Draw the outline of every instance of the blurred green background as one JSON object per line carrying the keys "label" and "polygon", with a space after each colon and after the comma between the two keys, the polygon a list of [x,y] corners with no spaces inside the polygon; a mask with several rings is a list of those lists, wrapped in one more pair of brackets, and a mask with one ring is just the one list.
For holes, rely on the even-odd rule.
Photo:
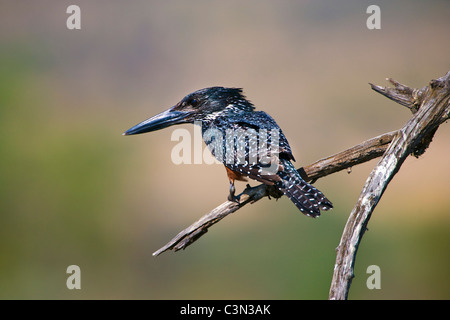
{"label": "blurred green background", "polygon": [[[226,218],[187,250],[153,257],[152,253],[193,222],[226,199],[229,185],[222,165],[176,165],[171,162],[172,128],[141,136],[125,137],[120,134],[136,123],[175,104],[188,92],[214,85],[242,87],[259,110],[265,110],[275,118],[290,141],[299,168],[377,135],[400,128],[412,116],[407,109],[371,91],[368,82],[386,86],[386,76],[413,87],[421,87],[450,70],[450,1],[442,1],[192,1],[9,1],[0,2],[0,299],[327,299],[336,251],[346,220],[376,160],[353,168],[351,175],[344,172],[319,180],[316,184],[333,202],[336,209],[314,220],[302,215],[288,199],[259,201]],[[372,217],[358,253],[349,299],[450,299],[450,202],[449,193],[450,125],[443,124],[426,153],[419,159],[410,157],[392,181]],[[66,289],[66,268],[73,263],[81,267],[81,290]],[[81,7],[81,30],[66,29],[67,7],[72,3]],[[381,7],[381,30],[368,30],[366,8],[373,3]],[[381,290],[369,290],[366,286],[368,265],[378,265],[381,270]],[[237,189],[242,190],[246,184],[238,182]]]}

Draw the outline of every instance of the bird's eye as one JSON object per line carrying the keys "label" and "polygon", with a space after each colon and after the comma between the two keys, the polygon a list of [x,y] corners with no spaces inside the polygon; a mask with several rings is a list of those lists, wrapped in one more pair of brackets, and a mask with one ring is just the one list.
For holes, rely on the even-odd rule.
{"label": "bird's eye", "polygon": [[199,102],[195,99],[191,99],[190,104],[191,106],[196,107],[198,103]]}

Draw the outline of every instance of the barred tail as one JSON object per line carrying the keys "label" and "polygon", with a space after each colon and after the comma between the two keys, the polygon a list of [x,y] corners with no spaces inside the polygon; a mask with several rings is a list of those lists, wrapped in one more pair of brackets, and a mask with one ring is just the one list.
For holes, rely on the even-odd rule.
{"label": "barred tail", "polygon": [[334,207],[332,204],[320,191],[310,184],[304,181],[293,165],[290,161],[283,161],[284,170],[278,173],[278,174],[282,180],[276,184],[283,193],[299,208],[301,212],[308,216],[315,217],[320,216],[320,210],[326,211]]}

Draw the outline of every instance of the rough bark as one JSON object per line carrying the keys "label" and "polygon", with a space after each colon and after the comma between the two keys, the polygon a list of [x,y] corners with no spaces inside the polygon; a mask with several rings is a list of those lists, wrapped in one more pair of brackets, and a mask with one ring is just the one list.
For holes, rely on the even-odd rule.
{"label": "rough bark", "polygon": [[372,213],[389,183],[397,172],[408,155],[413,154],[417,156],[424,153],[439,125],[449,118],[450,78],[450,71],[446,75],[436,80],[432,80],[429,85],[421,89],[411,89],[391,79],[387,79],[394,85],[394,88],[385,88],[372,85],[374,90],[407,107],[413,112],[413,116],[398,133],[394,138],[380,160],[371,173],[364,186],[357,202],[349,217],[345,227],[338,247],[332,282],[329,294],[329,299],[347,299],[350,286],[354,276],[353,271],[357,250]]}

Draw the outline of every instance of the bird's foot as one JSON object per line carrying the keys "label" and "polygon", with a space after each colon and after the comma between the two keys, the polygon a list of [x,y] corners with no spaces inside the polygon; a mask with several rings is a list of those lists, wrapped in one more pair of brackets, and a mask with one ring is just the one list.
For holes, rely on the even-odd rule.
{"label": "bird's foot", "polygon": [[228,196],[228,201],[237,202],[238,204],[240,200],[240,196],[235,196],[235,187],[233,183],[230,183],[230,188],[229,192],[230,192]]}
{"label": "bird's foot", "polygon": [[234,196],[228,195],[228,201],[239,203],[240,203],[240,196],[238,195],[239,196]]}

